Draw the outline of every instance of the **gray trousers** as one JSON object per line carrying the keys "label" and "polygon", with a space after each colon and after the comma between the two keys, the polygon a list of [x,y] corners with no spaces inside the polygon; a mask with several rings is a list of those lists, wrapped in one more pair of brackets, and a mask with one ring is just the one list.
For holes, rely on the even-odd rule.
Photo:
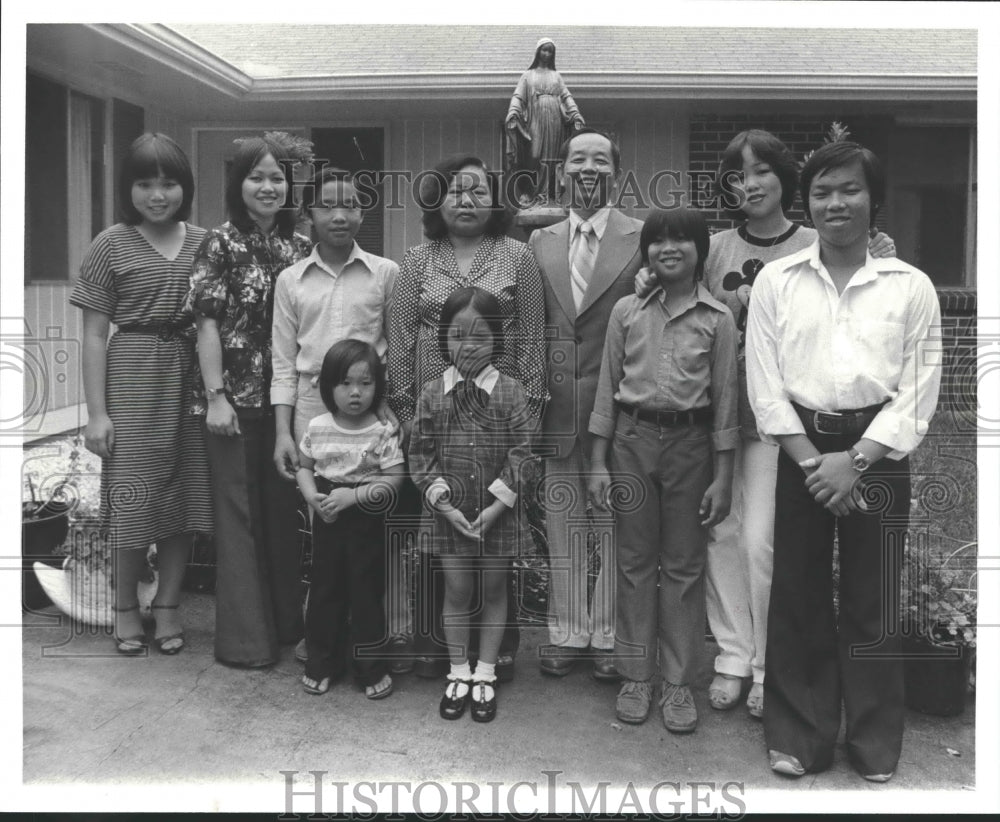
{"label": "gray trousers", "polygon": [[713,477],[713,449],[707,424],[661,427],[619,415],[611,451],[610,468],[613,482],[623,484],[620,494],[612,494],[616,512],[617,572],[615,657],[618,670],[626,679],[646,681],[659,672],[666,681],[682,686],[693,683],[704,646],[705,619],[705,572],[708,530],[700,525],[699,504]]}

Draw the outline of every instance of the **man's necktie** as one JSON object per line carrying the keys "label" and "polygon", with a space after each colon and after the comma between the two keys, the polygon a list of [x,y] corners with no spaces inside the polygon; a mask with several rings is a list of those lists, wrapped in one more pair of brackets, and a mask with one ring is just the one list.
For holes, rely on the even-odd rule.
{"label": "man's necktie", "polygon": [[581,304],[593,273],[597,252],[598,240],[593,228],[589,222],[583,221],[579,225],[575,236],[571,253],[571,281],[574,300],[577,309]]}

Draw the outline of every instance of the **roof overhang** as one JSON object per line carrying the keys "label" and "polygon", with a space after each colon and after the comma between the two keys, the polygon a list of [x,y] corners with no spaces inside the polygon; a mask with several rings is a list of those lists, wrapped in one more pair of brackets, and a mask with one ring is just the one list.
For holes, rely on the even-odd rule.
{"label": "roof overhang", "polygon": [[[511,76],[508,72],[407,73],[403,74],[376,73],[254,78],[163,24],[95,24],[90,27],[108,38],[166,66],[234,100],[244,103],[298,100],[346,100],[449,99],[491,99],[510,96]],[[563,72],[577,95],[631,99],[787,99],[791,94],[798,100],[976,101],[977,76],[966,74],[932,75],[906,74],[805,74],[801,73],[617,72]]]}

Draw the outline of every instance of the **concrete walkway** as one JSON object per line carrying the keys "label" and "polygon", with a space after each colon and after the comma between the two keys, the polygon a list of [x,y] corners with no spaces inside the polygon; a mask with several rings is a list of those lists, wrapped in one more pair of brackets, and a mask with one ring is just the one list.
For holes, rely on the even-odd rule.
{"label": "concrete walkway", "polygon": [[[395,693],[386,701],[370,702],[348,682],[340,681],[324,697],[307,696],[300,687],[301,668],[289,646],[273,669],[249,671],[216,664],[212,655],[213,596],[188,594],[183,602],[188,645],[180,655],[131,658],[116,655],[106,632],[78,632],[64,619],[26,614],[23,634],[24,784],[105,785],[135,781],[177,785],[240,781],[273,787],[273,808],[281,810],[286,795],[282,770],[300,771],[295,790],[309,789],[309,770],[327,771],[323,779],[354,783],[364,779],[452,782],[546,783],[545,771],[560,770],[559,785],[652,786],[661,781],[739,783],[730,793],[773,791],[808,793],[817,789],[877,793],[923,790],[963,791],[975,784],[975,708],[971,698],[963,715],[945,720],[909,711],[902,760],[895,780],[884,786],[864,782],[850,767],[841,743],[831,770],[792,781],[773,775],[768,767],[761,726],[741,708],[725,714],[709,709],[710,648],[696,694],[701,723],[696,733],[679,737],[666,732],[655,711],[644,726],[620,725],[614,715],[615,686],[594,681],[584,666],[562,680],[542,676],[533,660],[546,632],[536,627],[525,630],[514,682],[501,688],[498,718],[491,724],[441,721],[436,710],[444,683],[408,675],[396,677]],[[333,811],[334,790],[327,787],[324,811]]]}

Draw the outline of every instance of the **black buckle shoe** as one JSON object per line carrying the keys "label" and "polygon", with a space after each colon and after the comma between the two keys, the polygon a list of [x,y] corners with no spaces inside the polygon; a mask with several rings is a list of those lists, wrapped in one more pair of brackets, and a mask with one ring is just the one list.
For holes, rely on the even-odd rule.
{"label": "black buckle shoe", "polygon": [[[456,680],[450,680],[440,703],[439,712],[441,717],[448,720],[455,720],[460,718],[464,713],[470,698],[472,683],[468,680]],[[456,696],[458,684],[465,684],[468,689],[464,695],[460,697]]]}
{"label": "black buckle shoe", "polygon": [[[495,718],[497,709],[496,688],[496,682],[474,681],[470,693],[471,697],[471,715],[473,720],[477,722],[490,722]],[[485,699],[485,685],[490,685],[494,691],[494,696],[488,700]]]}

